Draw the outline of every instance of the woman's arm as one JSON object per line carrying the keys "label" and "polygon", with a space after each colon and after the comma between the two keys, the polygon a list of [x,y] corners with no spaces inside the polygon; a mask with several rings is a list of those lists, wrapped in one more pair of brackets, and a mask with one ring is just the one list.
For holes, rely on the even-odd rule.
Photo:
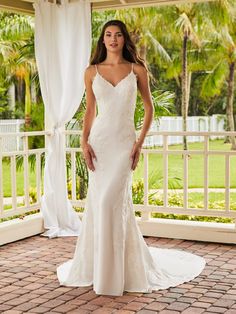
{"label": "woman's arm", "polygon": [[90,66],[86,69],[84,77],[86,90],[86,111],[84,116],[82,133],[81,142],[81,146],[83,150],[83,154],[87,165],[90,170],[94,171],[95,169],[93,162],[93,158],[97,159],[96,158],[95,154],[91,146],[88,142],[88,139],[93,122],[96,116],[96,102],[94,94],[92,88],[92,78],[94,74],[94,70],[92,66]]}
{"label": "woman's arm", "polygon": [[138,88],[140,92],[143,101],[145,113],[143,125],[140,133],[138,138],[133,147],[131,154],[132,166],[131,165],[132,170],[135,170],[136,166],[137,166],[142,146],[146,135],[150,127],[153,120],[153,116],[154,110],[151,94],[150,90],[148,74],[146,69],[143,66],[139,65],[135,65],[135,73],[137,74],[138,78]]}

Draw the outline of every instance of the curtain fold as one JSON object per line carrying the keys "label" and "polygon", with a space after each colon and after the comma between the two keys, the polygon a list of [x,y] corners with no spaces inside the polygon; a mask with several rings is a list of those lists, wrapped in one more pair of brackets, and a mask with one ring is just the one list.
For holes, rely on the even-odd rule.
{"label": "curtain fold", "polygon": [[52,131],[52,135],[47,139],[47,149],[44,174],[44,192],[41,203],[41,210],[44,220],[44,226],[47,230],[43,235],[50,237],[65,236],[75,236],[79,235],[81,223],[68,198],[67,194],[66,173],[65,136],[63,133],[65,124],[70,121],[78,108],[82,99],[84,92],[84,72],[89,63],[89,59],[91,50],[91,10],[89,1],[80,0],[71,2],[67,0],[61,0],[61,5],[42,0],[38,0],[34,2],[35,14],[35,52],[42,95],[45,107],[45,116],[47,121],[50,121],[49,128],[46,121],[46,128]]}

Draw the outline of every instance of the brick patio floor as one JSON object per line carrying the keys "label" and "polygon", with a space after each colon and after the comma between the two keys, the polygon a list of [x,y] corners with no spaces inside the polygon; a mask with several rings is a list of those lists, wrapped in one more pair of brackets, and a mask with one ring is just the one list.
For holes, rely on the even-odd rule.
{"label": "brick patio floor", "polygon": [[35,236],[30,238],[2,246],[0,250],[0,313],[16,314],[23,313],[79,313],[83,314],[90,313],[104,314],[113,313],[133,314],[131,313],[150,314],[158,313],[165,314],[171,314],[182,313],[186,314],[211,313],[219,313],[236,314],[236,245],[228,245],[213,243],[165,239],[161,238],[145,237],[146,242],[150,245],[167,248],[183,249],[205,257],[207,265],[202,274],[190,282],[182,284],[177,287],[146,294],[136,293],[126,293],[121,297],[99,296],[93,292],[92,287],[84,288],[60,287],[56,275],[56,267],[63,262],[73,256],[76,241],[75,237],[49,239],[41,236]]}

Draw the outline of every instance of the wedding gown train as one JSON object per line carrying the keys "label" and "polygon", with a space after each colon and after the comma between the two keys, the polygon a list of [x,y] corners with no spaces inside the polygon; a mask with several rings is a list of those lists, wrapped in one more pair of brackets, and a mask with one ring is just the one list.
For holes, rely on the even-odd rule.
{"label": "wedding gown train", "polygon": [[95,172],[89,170],[89,184],[84,214],[82,221],[81,235],[79,236],[73,258],[62,264],[57,269],[57,276],[61,285],[70,286],[93,286],[94,291],[98,294],[113,295],[122,295],[124,291],[149,293],[153,290],[166,289],[191,280],[201,273],[205,265],[205,260],[201,257],[194,254],[174,249],[164,249],[147,246],[140,231],[135,218],[132,201],[132,175],[130,155],[136,137],[134,123],[134,115],[137,92],[137,82],[132,63],[130,73],[114,86],[102,76],[97,69],[92,86],[98,107],[98,113],[92,126],[89,137],[89,141],[95,152],[97,160],[94,160]]}

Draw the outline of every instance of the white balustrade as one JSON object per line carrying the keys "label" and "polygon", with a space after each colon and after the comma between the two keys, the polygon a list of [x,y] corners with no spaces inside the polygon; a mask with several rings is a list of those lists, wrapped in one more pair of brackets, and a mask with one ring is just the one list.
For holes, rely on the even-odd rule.
{"label": "white balustrade", "polygon": [[[42,183],[41,178],[41,155],[45,152],[45,148],[35,149],[29,149],[28,139],[32,136],[48,136],[52,133],[44,131],[37,131],[35,132],[16,132],[0,133],[0,218],[6,218],[11,217],[15,215],[22,215],[30,211],[40,208],[41,190]],[[29,165],[29,155],[35,155],[36,162],[35,163],[35,180],[36,202],[30,202]],[[11,194],[9,197],[4,196],[4,188],[3,188],[7,178],[4,178],[3,171],[3,162],[6,157],[9,159],[10,178]],[[19,184],[19,180],[23,180],[17,176],[16,161],[19,157],[23,158],[23,163],[22,170],[23,168],[24,191],[24,195],[17,195],[17,184]],[[14,137],[19,139],[23,144],[21,150],[4,151],[2,143],[7,143],[8,138],[12,139]]]}
{"label": "white balustrade", "polygon": [[[209,138],[216,137],[236,136],[236,132],[155,132],[148,132],[148,136],[162,137],[163,146],[156,148],[142,148],[144,171],[143,175],[144,181],[144,204],[135,204],[134,209],[141,212],[141,220],[149,221],[152,213],[164,213],[181,214],[202,216],[225,217],[236,219],[236,211],[230,209],[230,159],[236,156],[236,151],[228,150],[211,150],[209,147]],[[0,218],[5,218],[24,213],[40,208],[40,199],[42,191],[41,156],[45,152],[45,148],[37,149],[29,149],[29,136],[50,136],[51,132],[42,131],[36,132],[0,133]],[[224,156],[225,162],[216,166],[220,167],[224,167],[225,177],[225,208],[221,210],[217,209],[209,209],[209,156]],[[190,208],[188,204],[189,185],[188,181],[189,175],[189,156],[196,156],[199,155],[203,157],[203,171],[204,175],[203,180],[204,208]],[[169,175],[168,170],[169,167],[168,162],[171,155],[183,156],[183,207],[174,207],[170,206],[168,200],[169,196],[168,179]],[[158,206],[149,204],[149,167],[148,162],[149,158],[149,154],[155,154],[163,157],[163,186],[162,190],[163,200],[163,206]],[[71,165],[70,174],[72,187],[71,190],[71,201],[74,206],[83,207],[86,200],[79,200],[76,191],[76,154],[81,153],[82,149],[79,147],[66,147],[67,158],[70,158]],[[169,143],[169,137],[183,138],[183,136],[192,137],[201,137],[204,141],[202,150],[196,150],[190,149],[186,150],[180,149],[175,150],[170,148]],[[6,157],[10,158],[11,192],[11,209],[6,209],[3,185],[6,178],[3,177],[3,159]],[[18,181],[16,167],[16,160],[19,156],[23,157],[24,191],[24,205],[18,203],[17,187]],[[36,203],[31,203],[30,198],[30,191],[29,176],[30,172],[29,165],[29,156],[34,154],[36,159],[35,174],[36,182],[35,186],[37,198]],[[14,136],[21,138],[23,142],[23,146],[22,150],[7,152],[3,150],[1,144],[8,137]],[[74,130],[68,130],[64,132],[66,136],[80,136],[82,131]]]}

